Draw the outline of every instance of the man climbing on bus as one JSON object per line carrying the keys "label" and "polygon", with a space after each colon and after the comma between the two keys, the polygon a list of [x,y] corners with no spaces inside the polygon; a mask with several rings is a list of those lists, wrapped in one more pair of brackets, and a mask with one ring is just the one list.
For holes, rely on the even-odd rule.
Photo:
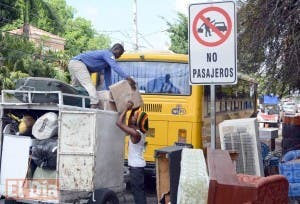
{"label": "man climbing on bus", "polygon": [[[117,121],[116,124],[118,127],[130,136],[130,140],[128,142],[128,163],[130,175],[130,184],[134,198],[136,204],[146,204],[146,198],[144,188],[144,168],[146,164],[143,154],[144,150],[145,139],[146,133],[148,129],[148,116],[145,112],[138,110],[140,108],[133,108],[133,104],[134,105],[132,101],[128,101],[126,109],[122,112]],[[131,111],[128,120],[128,126],[124,122],[126,114],[130,109]]]}
{"label": "man climbing on bus", "polygon": [[72,79],[71,86],[77,86],[80,84],[85,88],[89,95],[91,99],[91,108],[99,108],[99,99],[97,95],[96,89],[92,82],[90,75],[90,73],[99,72],[97,73],[104,72],[105,89],[108,89],[111,84],[111,69],[115,71],[119,75],[124,78],[127,79],[132,88],[135,89],[135,81],[126,73],[122,69],[117,63],[116,61],[124,52],[124,47],[118,43],[113,45],[111,49],[99,50],[95,50],[82,53],[72,58],[68,64],[68,68],[71,75],[71,81]]}

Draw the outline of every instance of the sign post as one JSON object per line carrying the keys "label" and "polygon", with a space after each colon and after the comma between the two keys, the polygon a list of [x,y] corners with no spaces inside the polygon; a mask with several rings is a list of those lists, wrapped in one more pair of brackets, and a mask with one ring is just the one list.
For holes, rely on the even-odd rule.
{"label": "sign post", "polygon": [[211,117],[211,147],[215,148],[216,123],[215,112],[215,85],[237,84],[236,49],[236,20],[235,5],[234,1],[224,1],[222,2],[215,2],[191,4],[189,7],[189,54],[190,80],[191,84],[206,85],[211,85],[211,109],[210,113]]}
{"label": "sign post", "polygon": [[210,95],[211,103],[210,102],[211,107],[210,112],[211,116],[210,114],[211,122],[211,148],[215,149],[216,145],[216,116],[215,112],[216,114],[215,108],[216,110],[215,99],[215,85],[210,85]]}

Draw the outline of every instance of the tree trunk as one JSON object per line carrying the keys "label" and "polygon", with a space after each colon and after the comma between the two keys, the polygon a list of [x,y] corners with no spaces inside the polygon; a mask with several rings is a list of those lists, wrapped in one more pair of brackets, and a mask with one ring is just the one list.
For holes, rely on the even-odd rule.
{"label": "tree trunk", "polygon": [[30,31],[29,16],[29,0],[26,0],[25,4],[24,17],[23,32],[23,34],[28,41],[29,38]]}
{"label": "tree trunk", "polygon": [[24,23],[23,26],[23,34],[27,40],[29,39],[30,29],[30,24],[28,23]]}

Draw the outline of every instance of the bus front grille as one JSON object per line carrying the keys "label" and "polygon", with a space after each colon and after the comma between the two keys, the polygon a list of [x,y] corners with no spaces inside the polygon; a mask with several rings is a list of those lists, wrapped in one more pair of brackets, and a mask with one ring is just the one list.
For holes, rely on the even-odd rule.
{"label": "bus front grille", "polygon": [[162,104],[144,104],[141,109],[143,110],[141,111],[150,112],[162,112]]}

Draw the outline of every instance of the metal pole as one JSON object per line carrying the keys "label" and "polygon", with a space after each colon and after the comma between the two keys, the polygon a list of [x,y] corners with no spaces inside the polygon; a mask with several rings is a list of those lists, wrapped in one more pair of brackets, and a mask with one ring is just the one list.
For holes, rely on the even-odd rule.
{"label": "metal pole", "polygon": [[138,33],[137,18],[137,0],[132,0],[134,1],[133,4],[133,23],[134,35],[133,33],[135,45],[134,49],[137,50],[139,49],[138,42]]}
{"label": "metal pole", "polygon": [[210,99],[211,97],[210,103],[211,101],[210,105],[211,111],[210,110],[211,122],[211,148],[214,149],[216,148],[216,116],[215,111],[216,107],[215,100],[215,85],[210,85]]}

